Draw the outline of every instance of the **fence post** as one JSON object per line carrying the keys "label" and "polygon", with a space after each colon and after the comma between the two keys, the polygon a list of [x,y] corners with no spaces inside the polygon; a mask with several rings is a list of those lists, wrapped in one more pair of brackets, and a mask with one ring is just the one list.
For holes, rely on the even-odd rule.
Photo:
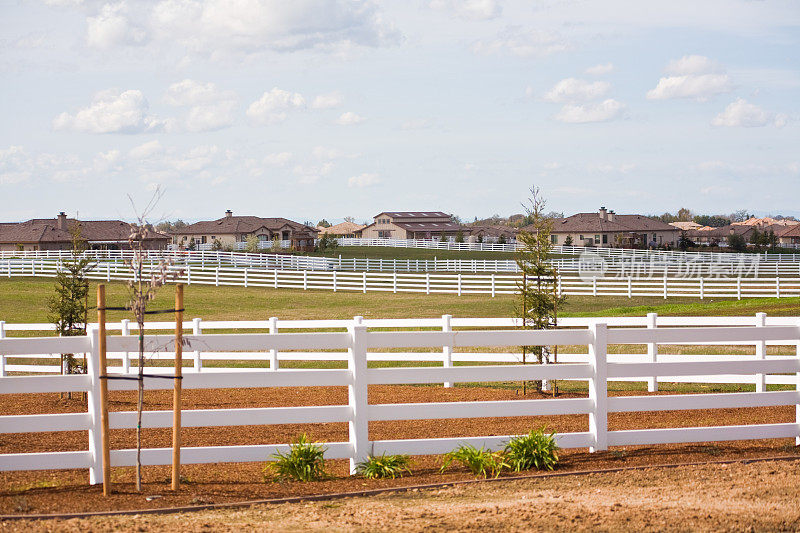
{"label": "fence post", "polygon": [[90,418],[90,423],[88,433],[88,445],[91,458],[91,465],[89,469],[89,483],[95,485],[103,482],[101,422],[100,374],[98,356],[99,332],[96,326],[90,326],[86,333],[90,339],[90,350],[87,362],[87,368],[90,378],[90,385],[87,396],[87,405]]}
{"label": "fence post", "polygon": [[779,298],[781,297],[780,281],[780,277],[776,277],[776,297]]}
{"label": "fence post", "polygon": [[[763,373],[757,373],[755,379],[756,392],[766,392],[766,375]],[[762,340],[758,340],[756,343],[756,358],[760,360],[766,360],[766,341]],[[760,312],[755,314],[756,323],[756,327],[764,327],[766,324],[766,313]]]}
{"label": "fence post", "polygon": [[[202,371],[202,361],[200,349],[193,352],[194,366],[194,370],[198,373]],[[192,321],[192,331],[193,335],[202,335],[201,318],[194,318]],[[196,344],[199,346],[199,343]]]}
{"label": "fence post", "polygon": [[491,297],[495,298],[496,290],[496,282],[495,275],[493,272],[491,275]]}
{"label": "fence post", "polygon": [[666,299],[668,298],[668,279],[665,271],[665,275],[663,279],[663,298]]}
{"label": "fence post", "polygon": [[[653,363],[657,363],[658,351],[658,345],[655,341],[647,344],[647,348],[648,362]],[[657,326],[657,313],[647,313],[647,329],[655,329]],[[655,375],[647,379],[649,393],[658,391],[658,379]]]}
{"label": "fence post", "polygon": [[397,294],[397,272],[396,269],[393,273],[393,293]]}
{"label": "fence post", "polygon": [[191,285],[191,266],[187,261],[187,284],[190,285]]}
{"label": "fence post", "polygon": [[737,300],[741,300],[742,295],[741,292],[741,277],[737,277],[736,280],[737,296]]}
{"label": "fence post", "polygon": [[607,345],[607,323],[592,323],[589,328],[593,338],[589,346],[589,361],[592,367],[592,376],[589,380],[589,397],[593,403],[593,407],[589,415],[589,431],[592,437],[592,444],[589,449],[590,452],[603,451],[607,449]]}
{"label": "fence post", "polygon": [[460,272],[457,276],[457,280],[458,296],[461,296],[462,294],[462,276]]}
{"label": "fence post", "polygon": [[248,268],[246,267],[245,266],[243,275],[244,281],[244,287],[248,287]]}
{"label": "fence post", "polygon": [[363,288],[363,293],[366,294],[367,290],[367,273],[366,271],[362,273],[363,281],[362,280]]}
{"label": "fence post", "polygon": [[215,286],[219,287],[219,268],[218,266],[215,270]]}
{"label": "fence post", "polygon": [[700,286],[700,299],[703,300],[704,298],[704,278],[700,277],[702,278],[699,278]]}
{"label": "fence post", "polygon": [[628,298],[631,299],[632,297],[632,277],[628,275],[627,282],[628,294]]}
{"label": "fence post", "polygon": [[426,294],[429,295],[430,293],[430,272],[426,272]]}
{"label": "fence post", "polygon": [[333,274],[332,278],[333,282],[333,292],[337,292],[337,272],[334,270],[332,274]]}
{"label": "fence post", "polygon": [[[123,374],[128,374],[130,371],[130,361],[129,352],[123,352],[122,357],[122,362]],[[127,319],[121,319],[121,335],[126,336],[130,335],[130,321]]]}
{"label": "fence post", "polygon": [[[0,352],[0,377],[6,377],[6,356]],[[5,321],[0,321],[0,339],[4,339],[6,337],[5,330]]]}
{"label": "fence post", "polygon": [[348,369],[351,375],[351,380],[348,386],[348,401],[351,411],[349,423],[349,441],[352,448],[352,454],[350,460],[350,471],[351,475],[356,473],[358,463],[365,461],[370,453],[370,446],[368,428],[368,396],[367,367],[367,328],[356,320],[348,328],[351,338],[351,345],[348,351]]}
{"label": "fence post", "polygon": [[593,293],[592,295],[596,297],[597,295],[597,277],[595,276],[593,276],[592,281],[592,289]]}
{"label": "fence post", "polygon": [[303,290],[307,290],[308,286],[308,282],[307,275],[308,271],[307,270],[303,270]]}
{"label": "fence post", "polygon": [[[270,361],[269,359],[270,364],[269,369],[272,371],[276,371],[279,369],[278,354],[277,349],[272,348],[269,353]],[[269,334],[278,334],[278,317],[271,317],[269,320]]]}
{"label": "fence post", "polygon": [[[453,366],[452,355],[452,346],[450,342],[443,344],[443,367],[450,368]],[[442,315],[442,332],[452,332],[451,322],[452,316],[447,314]],[[444,382],[444,387],[447,388],[453,387],[451,382]]]}

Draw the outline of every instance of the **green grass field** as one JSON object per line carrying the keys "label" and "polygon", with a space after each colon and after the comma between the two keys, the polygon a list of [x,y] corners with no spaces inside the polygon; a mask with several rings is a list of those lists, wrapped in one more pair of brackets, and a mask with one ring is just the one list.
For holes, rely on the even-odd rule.
{"label": "green grass field", "polygon": [[[486,295],[439,295],[313,291],[285,289],[230,287],[217,287],[205,285],[192,285],[185,288],[186,318],[199,317],[210,320],[264,320],[274,316],[285,319],[344,319],[359,315],[370,318],[438,317],[445,313],[460,317],[514,317],[517,298],[509,294],[492,298]],[[800,316],[800,298],[727,300],[719,299],[680,299],[570,296],[560,311],[565,316],[640,316],[652,311],[665,315],[751,315],[761,311],[776,316]],[[9,322],[48,322],[48,300],[53,294],[54,280],[47,278],[0,278],[0,319]],[[124,306],[128,300],[127,288],[123,283],[107,283],[108,306]],[[174,289],[169,286],[161,289],[149,309],[172,309]],[[130,319],[130,314],[122,311],[109,311],[108,320]],[[95,284],[91,285],[90,305],[94,305]],[[159,320],[159,315],[153,315],[151,320]]]}
{"label": "green grass field", "polygon": [[470,251],[426,249],[416,248],[374,247],[364,246],[340,246],[333,252],[322,253],[318,252],[309,252],[301,255],[336,257],[340,255],[344,258],[397,259],[428,259],[433,260],[435,256],[438,259],[484,259],[488,260],[505,259],[514,259],[515,254],[511,252]]}

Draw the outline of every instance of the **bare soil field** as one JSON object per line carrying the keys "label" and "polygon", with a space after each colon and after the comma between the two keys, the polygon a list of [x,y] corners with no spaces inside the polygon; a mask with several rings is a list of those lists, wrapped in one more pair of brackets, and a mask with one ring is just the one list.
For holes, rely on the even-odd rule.
{"label": "bare soil field", "polygon": [[65,531],[192,531],[596,531],[797,531],[800,527],[800,470],[796,461],[764,462],[661,468],[583,475],[479,483],[327,501],[254,506],[248,508],[211,510],[177,514],[104,517],[50,521],[0,521],[0,531],[16,532]]}
{"label": "bare soil field", "polygon": [[[310,483],[266,483],[262,471],[265,463],[186,465],[181,468],[185,481],[179,494],[169,491],[169,466],[144,467],[144,493],[133,491],[133,468],[113,468],[114,495],[104,499],[100,486],[89,486],[87,470],[0,472],[0,514],[53,513],[155,508],[334,493],[472,479],[467,471],[456,468],[440,474],[440,457],[414,457],[413,475],[393,480],[369,480],[349,476],[346,460],[329,461],[330,480]],[[800,451],[790,439],[645,447],[622,447],[591,455],[584,450],[563,450],[558,470],[562,472],[644,465],[798,455]],[[376,422],[370,424],[370,439],[391,439],[519,434],[544,425],[551,431],[563,432],[586,431],[589,423],[586,415],[482,418],[455,420]],[[184,395],[185,409],[346,404],[348,395],[344,387],[298,388],[185,390]],[[795,418],[793,406],[782,407],[610,414],[609,429],[623,429],[790,422]],[[330,442],[347,440],[346,423],[184,428],[184,446],[285,443],[306,431],[315,441]],[[522,399],[515,390],[485,387],[371,386],[370,403],[466,401]],[[88,438],[85,431],[0,435],[0,454],[87,449]],[[85,411],[81,398],[60,399],[57,394],[7,395],[0,404],[0,414],[26,414]],[[144,429],[144,447],[170,447],[171,429]],[[147,409],[171,410],[171,391],[153,391],[146,394]],[[134,392],[111,392],[110,410],[135,410]],[[111,449],[134,447],[134,430],[111,430]],[[563,393],[561,397],[577,397],[579,393]]]}

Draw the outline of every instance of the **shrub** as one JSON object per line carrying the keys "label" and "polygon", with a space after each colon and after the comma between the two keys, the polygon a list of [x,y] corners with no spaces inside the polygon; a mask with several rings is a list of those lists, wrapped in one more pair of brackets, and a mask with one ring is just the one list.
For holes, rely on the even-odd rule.
{"label": "shrub", "polygon": [[367,460],[362,462],[357,465],[357,471],[363,476],[368,479],[391,478],[402,477],[403,473],[412,473],[409,468],[410,460],[410,456],[406,455],[391,455],[387,456],[384,454],[381,456],[370,456]]}
{"label": "shrub", "polygon": [[507,444],[504,450],[504,457],[511,470],[517,472],[534,468],[540,470],[553,470],[558,461],[558,446],[555,441],[555,433],[545,434],[543,429],[533,430],[527,434],[514,437]]}
{"label": "shrub", "polygon": [[502,454],[498,452],[492,452],[483,448],[478,449],[471,445],[462,445],[454,450],[446,454],[440,471],[443,472],[455,461],[459,462],[470,470],[474,475],[486,478],[490,475],[494,478],[499,476],[503,468],[510,466],[505,462]]}
{"label": "shrub", "polygon": [[308,437],[305,433],[298,437],[290,447],[289,453],[284,454],[280,452],[273,455],[275,461],[267,465],[264,469],[265,480],[272,479],[278,481],[296,480],[301,481],[314,481],[326,478],[324,453],[325,449],[321,444],[309,442]]}

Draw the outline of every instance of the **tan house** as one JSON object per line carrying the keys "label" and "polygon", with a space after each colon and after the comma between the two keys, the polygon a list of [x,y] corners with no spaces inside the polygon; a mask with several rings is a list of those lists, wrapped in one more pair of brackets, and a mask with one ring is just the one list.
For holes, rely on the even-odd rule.
{"label": "tan house", "polygon": [[503,225],[481,225],[475,224],[463,228],[468,231],[469,237],[469,242],[496,243],[500,242],[511,243],[515,243],[518,230],[512,227]]}
{"label": "tan house", "polygon": [[681,230],[663,222],[641,215],[619,215],[602,207],[596,213],[579,213],[565,218],[555,219],[550,241],[555,245],[565,245],[569,238],[573,246],[622,247],[630,248],[635,247],[676,246],[680,237]]}
{"label": "tan house", "polygon": [[776,232],[779,240],[779,245],[793,245],[800,246],[800,224],[794,224],[796,225],[787,226],[784,230],[780,232]]}
{"label": "tan house", "polygon": [[401,239],[440,240],[443,235],[445,239],[451,240],[455,238],[460,231],[466,236],[469,232],[458,223],[453,222],[451,215],[443,212],[430,211],[424,212],[405,212],[394,211],[380,213],[374,217],[374,222],[362,229],[362,237],[369,239],[383,238],[390,239]]}
{"label": "tan house", "polygon": [[328,227],[317,226],[316,228],[320,235],[327,235],[332,237],[351,238],[360,238],[362,234],[362,231],[366,226],[347,221]]}
{"label": "tan house", "polygon": [[223,249],[230,248],[237,248],[238,243],[245,243],[249,235],[255,235],[261,242],[270,242],[276,239],[283,241],[288,241],[291,247],[298,250],[313,250],[318,231],[312,227],[283,218],[264,218],[253,216],[233,216],[232,210],[227,210],[224,217],[210,221],[201,221],[171,232],[173,244],[183,248],[188,248],[192,245],[203,248],[212,247],[216,240]]}
{"label": "tan house", "polygon": [[[130,249],[128,239],[131,233],[131,224],[120,220],[79,221],[68,218],[63,211],[57,217],[50,219],[33,219],[18,223],[0,223],[0,251],[40,251],[73,249],[73,233],[78,230],[81,238],[86,241],[91,249]],[[164,249],[170,243],[170,236],[159,232],[151,231],[146,234],[144,245],[146,249]]]}

